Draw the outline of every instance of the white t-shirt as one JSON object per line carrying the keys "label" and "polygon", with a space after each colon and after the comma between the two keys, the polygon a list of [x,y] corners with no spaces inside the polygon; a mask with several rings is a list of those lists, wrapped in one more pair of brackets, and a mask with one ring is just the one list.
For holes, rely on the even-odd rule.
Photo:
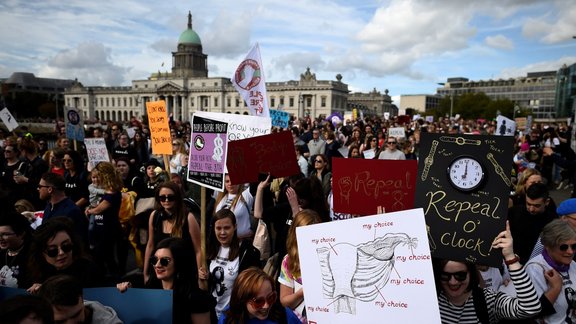
{"label": "white t-shirt", "polygon": [[[248,189],[242,190],[242,198],[244,199],[239,199],[234,208],[234,210],[232,210],[236,217],[237,227],[237,234],[239,238],[242,238],[250,236],[252,232],[251,229],[251,214],[254,202],[254,198]],[[236,196],[235,194],[230,194],[230,193],[223,197],[223,198],[216,207],[215,212],[217,212],[223,208],[230,208],[233,201]]]}
{"label": "white t-shirt", "polygon": [[[576,308],[569,309],[568,298],[571,301],[576,300],[576,262],[572,261],[568,272],[559,274],[563,277],[563,285],[560,293],[553,305],[556,312],[543,318],[544,322],[549,324],[562,323],[567,323],[566,319],[570,318],[572,323],[576,323]],[[529,260],[525,267],[528,274],[536,290],[539,297],[543,295],[549,288],[544,276],[544,272],[553,269],[545,260],[542,254],[540,254]]]}
{"label": "white t-shirt", "polygon": [[215,308],[218,317],[219,319],[225,308],[229,305],[231,293],[234,282],[238,275],[239,267],[239,257],[237,257],[231,261],[228,260],[229,252],[229,247],[220,247],[218,255],[215,259],[210,262],[209,271],[215,283],[215,287],[211,294],[217,299],[217,304]]}

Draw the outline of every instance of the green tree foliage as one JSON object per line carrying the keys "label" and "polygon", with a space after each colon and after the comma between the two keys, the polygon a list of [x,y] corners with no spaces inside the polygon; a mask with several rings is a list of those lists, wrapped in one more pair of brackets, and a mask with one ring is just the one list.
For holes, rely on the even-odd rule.
{"label": "green tree foliage", "polygon": [[[453,116],[457,114],[466,119],[473,119],[482,118],[490,120],[496,118],[498,113],[509,118],[513,118],[515,105],[510,99],[501,99],[493,100],[484,93],[466,93],[466,94],[454,96],[452,100],[449,95],[441,99],[438,109],[434,112],[435,117],[442,117],[450,115],[450,107],[453,103],[452,114]],[[516,111],[516,117],[522,116],[524,112],[520,111]]]}

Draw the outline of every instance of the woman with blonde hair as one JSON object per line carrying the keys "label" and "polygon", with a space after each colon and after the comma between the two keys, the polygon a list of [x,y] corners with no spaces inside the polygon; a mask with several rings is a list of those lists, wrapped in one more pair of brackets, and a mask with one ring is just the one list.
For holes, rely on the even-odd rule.
{"label": "woman with blonde hair", "polygon": [[170,173],[179,173],[182,167],[183,167],[182,162],[182,155],[183,155],[187,154],[185,145],[182,139],[178,138],[174,138],[176,139],[172,139],[172,150],[173,152],[171,158],[169,162],[170,168]]}
{"label": "woman with blonde hair", "polygon": [[112,276],[119,275],[119,270],[125,269],[118,269],[118,263],[114,256],[114,251],[119,237],[121,237],[121,228],[118,215],[121,203],[121,191],[123,183],[113,164],[109,162],[100,162],[94,168],[97,172],[100,186],[105,192],[100,201],[95,207],[86,209],[86,216],[94,215],[94,226],[89,233],[89,242],[91,252],[96,262],[103,264],[107,267],[108,274]]}
{"label": "woman with blonde hair", "polygon": [[[530,168],[526,168],[522,173],[515,188],[514,194],[510,197],[509,202],[509,208],[516,205],[526,204],[526,191],[528,187],[535,183],[546,183],[540,172],[536,169]],[[557,207],[551,196],[547,208],[548,209],[555,211]]]}
{"label": "woman with blonde hair", "polygon": [[298,243],[296,237],[296,228],[298,227],[321,223],[321,219],[317,212],[310,209],[304,209],[296,214],[288,233],[286,244],[287,250],[287,254],[282,261],[280,273],[278,280],[280,284],[280,301],[282,305],[291,309],[303,322],[306,320],[305,313],[304,296],[302,282],[298,249]]}
{"label": "woman with blonde hair", "polygon": [[252,236],[251,225],[251,213],[254,203],[254,198],[244,184],[232,184],[230,178],[227,174],[225,177],[225,186],[224,191],[219,193],[216,198],[214,213],[216,213],[224,208],[230,209],[236,217],[237,231],[238,238],[241,240]]}

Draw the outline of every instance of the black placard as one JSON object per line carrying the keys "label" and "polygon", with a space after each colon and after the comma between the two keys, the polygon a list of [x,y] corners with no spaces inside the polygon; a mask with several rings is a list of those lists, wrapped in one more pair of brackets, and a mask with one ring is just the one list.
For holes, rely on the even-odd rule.
{"label": "black placard", "polygon": [[[434,257],[460,261],[466,261],[493,266],[500,266],[502,262],[502,251],[492,251],[491,244],[496,235],[505,229],[508,200],[511,185],[510,180],[514,138],[502,136],[458,135],[422,133],[420,144],[419,163],[415,206],[424,208],[429,235],[431,252]],[[481,164],[484,170],[482,184],[473,190],[459,190],[449,179],[450,173],[448,168],[454,160],[463,156],[473,158]]]}

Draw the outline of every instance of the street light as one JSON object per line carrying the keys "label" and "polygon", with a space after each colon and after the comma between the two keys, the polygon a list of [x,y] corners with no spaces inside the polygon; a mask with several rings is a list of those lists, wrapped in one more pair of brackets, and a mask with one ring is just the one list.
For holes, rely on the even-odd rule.
{"label": "street light", "polygon": [[517,105],[515,105],[513,109],[513,120],[515,119],[516,113],[520,111],[520,107]]}

